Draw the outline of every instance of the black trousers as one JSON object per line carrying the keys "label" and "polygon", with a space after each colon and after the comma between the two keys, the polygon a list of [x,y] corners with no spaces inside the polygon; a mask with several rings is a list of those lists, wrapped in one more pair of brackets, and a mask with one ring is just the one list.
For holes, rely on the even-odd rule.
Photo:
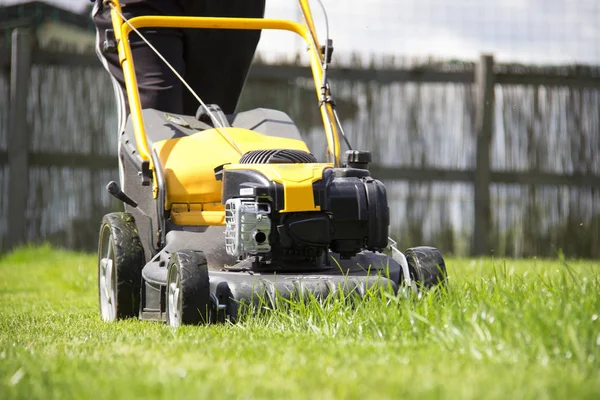
{"label": "black trousers", "polygon": [[[225,113],[234,113],[260,36],[260,31],[217,30],[199,29],[142,29],[142,33],[187,81],[206,104],[219,104]],[[158,57],[136,34],[132,32],[130,39],[142,108],[154,108],[167,112],[194,115],[199,106],[197,101]],[[122,0],[123,12],[127,18],[144,15],[194,16],[241,17],[262,18],[264,14],[265,0]],[[92,16],[97,28],[97,52],[102,62],[113,78],[119,108],[120,129],[124,129],[125,120],[129,111],[122,70],[116,53],[103,53],[101,49],[107,29],[112,29],[109,8],[101,6],[97,0]]]}

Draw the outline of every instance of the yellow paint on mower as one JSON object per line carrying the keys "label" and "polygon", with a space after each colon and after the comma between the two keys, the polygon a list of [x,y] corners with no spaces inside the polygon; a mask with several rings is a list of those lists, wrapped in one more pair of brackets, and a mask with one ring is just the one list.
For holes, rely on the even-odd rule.
{"label": "yellow paint on mower", "polygon": [[320,207],[315,205],[314,200],[313,187],[313,183],[322,179],[323,171],[328,168],[332,168],[333,164],[314,163],[316,164],[243,164],[225,165],[224,170],[252,170],[260,173],[272,182],[276,182],[282,184],[284,191],[284,209],[279,211],[281,213],[315,211],[320,211]]}
{"label": "yellow paint on mower", "polygon": [[[157,154],[163,173],[167,190],[164,209],[171,210],[173,222],[179,225],[224,225],[224,208],[221,204],[222,182],[215,178],[215,168],[224,165],[226,170],[253,170],[262,174],[268,179],[282,184],[284,188],[285,208],[282,212],[310,211],[318,211],[319,207],[314,205],[312,183],[322,178],[322,173],[325,168],[330,168],[334,164],[238,164],[239,154],[222,137],[216,129],[210,129],[185,137],[155,142],[152,149]],[[308,151],[306,144],[299,140],[269,136],[246,129],[228,127],[219,129],[232,139],[243,153],[253,150],[278,149],[282,148]]]}

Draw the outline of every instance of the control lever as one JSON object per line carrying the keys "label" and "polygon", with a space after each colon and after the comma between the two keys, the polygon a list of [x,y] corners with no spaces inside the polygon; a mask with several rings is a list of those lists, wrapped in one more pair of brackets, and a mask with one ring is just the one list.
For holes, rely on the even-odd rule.
{"label": "control lever", "polygon": [[113,181],[112,181],[107,184],[106,188],[109,193],[116,198],[132,207],[137,208],[138,204],[123,192],[117,183]]}

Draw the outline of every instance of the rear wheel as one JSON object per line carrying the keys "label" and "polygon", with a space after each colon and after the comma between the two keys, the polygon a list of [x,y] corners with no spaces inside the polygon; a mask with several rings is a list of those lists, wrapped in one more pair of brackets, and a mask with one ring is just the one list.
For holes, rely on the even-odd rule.
{"label": "rear wheel", "polygon": [[100,229],[98,253],[98,288],[101,318],[107,322],[127,318],[136,317],[139,311],[141,276],[141,271],[144,261],[144,252],[139,237],[134,217],[130,214],[121,212],[104,215]]}
{"label": "rear wheel", "polygon": [[166,305],[167,311],[167,323],[173,327],[177,327],[184,324],[195,324],[208,323],[210,318],[210,309],[211,305],[210,298],[209,276],[206,258],[202,252],[188,251],[180,251],[172,254],[168,268]]}
{"label": "rear wheel", "polygon": [[405,251],[405,256],[407,260],[412,281],[415,281],[419,288],[432,288],[438,285],[446,285],[447,273],[444,260],[439,250],[435,248],[426,246],[419,246],[421,247],[410,248]]}

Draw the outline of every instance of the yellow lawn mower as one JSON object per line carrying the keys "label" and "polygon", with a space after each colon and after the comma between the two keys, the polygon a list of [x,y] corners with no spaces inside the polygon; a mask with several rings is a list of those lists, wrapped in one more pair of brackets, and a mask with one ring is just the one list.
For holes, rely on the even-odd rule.
{"label": "yellow lawn mower", "polygon": [[[385,186],[369,174],[370,152],[349,150],[340,158],[342,131],[326,75],[332,49],[332,40],[320,47],[307,0],[299,0],[305,23],[272,19],[145,16],[125,20],[118,0],[104,1],[109,6],[130,105],[130,114],[127,126],[120,139],[120,158],[121,184],[110,182],[107,190],[124,203],[125,211],[106,215],[101,223],[98,254],[98,285],[101,316],[106,322],[135,316],[145,320],[165,321],[172,326],[237,320],[241,303],[251,304],[281,296],[287,299],[310,294],[322,299],[335,293],[360,296],[373,287],[396,292],[402,287],[415,291],[446,283],[446,268],[440,252],[433,247],[417,247],[400,252],[388,236],[389,210]],[[297,33],[306,43],[327,142],[327,162],[319,162],[310,152],[293,122],[284,112],[262,108],[225,115],[217,105],[202,103],[196,116],[170,114],[152,109],[142,110],[128,36],[133,31],[146,27],[169,28],[283,30]]]}

